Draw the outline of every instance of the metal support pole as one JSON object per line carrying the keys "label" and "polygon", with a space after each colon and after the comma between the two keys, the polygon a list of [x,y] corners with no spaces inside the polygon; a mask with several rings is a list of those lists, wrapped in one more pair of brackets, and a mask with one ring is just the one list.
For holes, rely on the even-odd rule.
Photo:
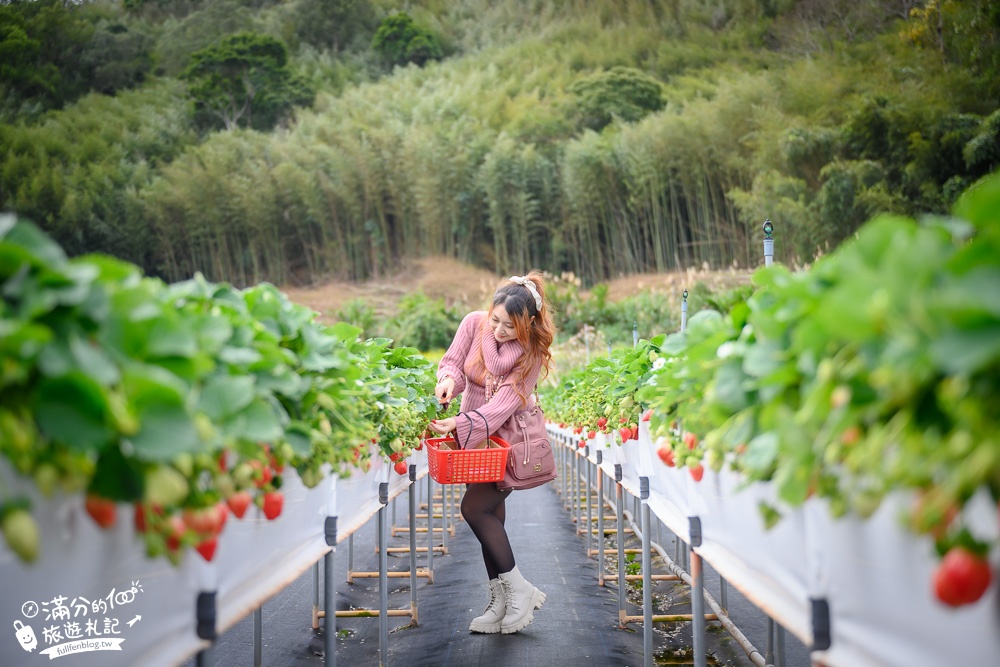
{"label": "metal support pole", "polygon": [[773,262],[773,254],[774,242],[772,236],[773,226],[770,220],[767,218],[763,224],[763,229],[765,236],[763,243],[765,266],[770,267]]}
{"label": "metal support pole", "polygon": [[319,563],[318,561],[312,566],[313,582],[313,602],[312,623],[312,627],[315,631],[319,626],[320,596],[319,591]]}
{"label": "metal support pole", "polygon": [[379,631],[379,665],[382,667],[388,664],[388,591],[387,554],[386,550],[388,526],[387,516],[388,490],[388,483],[382,482],[379,486],[379,500],[382,505],[378,511],[379,576],[379,598],[380,602]]}
{"label": "metal support pole", "polygon": [[702,543],[702,536],[700,518],[696,517],[689,517],[689,552],[691,564],[692,590],[692,624],[694,659],[695,667],[706,667],[706,627],[704,615],[705,598],[704,593],[704,579],[702,563],[700,556],[695,550]]}
{"label": "metal support pole", "polygon": [[[653,667],[653,638],[652,581],[650,535],[650,509],[648,504],[649,492],[649,477],[642,476],[640,480],[642,543],[643,623],[643,637],[644,667]],[[622,577],[618,583],[622,584]]]}
{"label": "metal support pole", "polygon": [[626,584],[627,586],[624,546],[624,502],[622,481],[622,466],[616,463],[615,468],[616,492],[617,547],[618,567],[618,591],[620,627],[626,627],[623,619],[626,614]]}
{"label": "metal support pole", "polygon": [[772,618],[768,617],[767,624],[767,635],[765,647],[765,660],[768,665],[772,665],[774,662],[774,643],[773,639],[774,633],[774,622]]}
{"label": "metal support pole", "polygon": [[328,667],[336,667],[336,638],[337,634],[336,621],[336,587],[334,581],[334,555],[336,551],[337,536],[336,531],[336,517],[327,517],[325,524],[326,544],[332,548],[324,556],[324,637],[325,663]]}
{"label": "metal support pole", "polygon": [[723,610],[728,614],[728,585],[726,580],[720,577],[720,604]]}
{"label": "metal support pole", "polygon": [[785,629],[779,624],[775,624],[776,636],[776,667],[785,667]]}
{"label": "metal support pole", "polygon": [[[582,529],[582,506],[581,491],[582,481],[581,466],[584,465],[582,458],[579,453],[579,447],[574,454],[575,473],[574,476],[574,502],[576,506],[576,517],[577,535]],[[590,530],[588,525],[587,530]]]}
{"label": "metal support pole", "polygon": [[684,290],[682,294],[681,315],[681,323],[680,330],[682,331],[686,330],[687,323],[688,303],[687,301],[688,297],[688,291]]}
{"label": "metal support pole", "polygon": [[427,531],[428,541],[427,547],[428,559],[428,571],[433,572],[434,533],[434,519],[433,496],[433,479],[427,474],[427,515],[428,527]]}
{"label": "metal support pole", "polygon": [[584,449],[585,454],[584,459],[586,466],[586,490],[585,499],[587,510],[586,533],[587,538],[586,540],[587,554],[591,554],[591,543],[593,532],[593,516],[591,496],[592,496],[592,465],[589,458],[589,452],[590,448],[588,444]]}
{"label": "metal support pole", "polygon": [[639,337],[637,325],[637,321],[634,321],[633,326],[633,347],[636,347],[639,339]]}
{"label": "metal support pole", "polygon": [[262,607],[257,607],[253,613],[253,634],[254,654],[253,663],[254,667],[262,667]]}
{"label": "metal support pole", "polygon": [[417,550],[416,533],[416,464],[409,464],[409,473],[410,485],[408,491],[410,529],[409,530],[410,564],[410,590],[411,612],[411,626],[418,625],[417,608],[417,563],[416,554]]}
{"label": "metal support pole", "polygon": [[598,450],[596,453],[597,467],[598,523],[597,533],[598,555],[598,586],[604,586],[605,573],[604,550],[605,541],[604,538],[604,493],[603,486],[604,474],[601,467],[603,451]]}

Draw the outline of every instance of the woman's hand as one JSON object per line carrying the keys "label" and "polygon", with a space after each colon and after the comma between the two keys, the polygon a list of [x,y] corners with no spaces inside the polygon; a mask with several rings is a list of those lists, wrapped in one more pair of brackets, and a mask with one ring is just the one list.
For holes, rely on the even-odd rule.
{"label": "woman's hand", "polygon": [[435,395],[441,403],[447,403],[451,401],[454,395],[456,381],[450,377],[446,377],[437,384],[435,388]]}
{"label": "woman's hand", "polygon": [[446,435],[456,429],[457,422],[456,418],[452,417],[440,420],[432,420],[429,425],[430,429],[442,435]]}

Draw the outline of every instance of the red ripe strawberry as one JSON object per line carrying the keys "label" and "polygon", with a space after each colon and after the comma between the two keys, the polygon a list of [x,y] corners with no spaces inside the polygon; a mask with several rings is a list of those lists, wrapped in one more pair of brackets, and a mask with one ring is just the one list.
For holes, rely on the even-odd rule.
{"label": "red ripe strawberry", "polygon": [[668,445],[664,444],[658,448],[657,453],[661,460],[669,467],[674,467],[674,455],[672,449]]}
{"label": "red ripe strawberry", "polygon": [[229,512],[226,503],[219,501],[214,507],[217,517],[216,521],[217,523],[216,534],[221,532],[228,518]]}
{"label": "red ripe strawberry", "polygon": [[582,449],[583,448],[586,446],[586,440],[581,439],[578,444],[578,448]]}
{"label": "red ripe strawberry", "polygon": [[608,420],[604,417],[602,417],[597,420],[597,427],[601,429],[603,429],[606,425]]}
{"label": "red ripe strawberry", "polygon": [[650,409],[644,412],[641,418],[642,422],[646,422],[650,421],[652,410]]}
{"label": "red ripe strawberry", "polygon": [[402,476],[408,474],[408,464],[404,461],[397,461],[394,465],[395,472]]}
{"label": "red ripe strawberry", "polygon": [[575,434],[581,434],[583,430],[583,426],[578,425],[574,427],[573,432]]}
{"label": "red ripe strawberry", "polygon": [[283,494],[280,492],[266,492],[263,497],[263,504],[262,508],[265,516],[268,520],[274,520],[281,514],[283,506]]}
{"label": "red ripe strawberry", "polygon": [[214,507],[209,507],[205,508],[187,508],[183,510],[182,517],[186,526],[200,535],[208,535],[215,534],[219,526],[218,519],[218,513]]}
{"label": "red ripe strawberry", "polygon": [[638,425],[633,425],[630,430],[631,430],[631,438],[637,440],[638,440]]}
{"label": "red ripe strawberry", "polygon": [[689,450],[694,450],[698,443],[698,437],[692,433],[688,432],[684,434],[683,441]]}
{"label": "red ripe strawberry", "polygon": [[590,430],[587,435],[588,440],[589,439],[594,439],[596,436],[596,431],[592,430]]}
{"label": "red ripe strawberry", "polygon": [[423,440],[420,440],[415,448],[416,451],[421,451],[423,448]]}
{"label": "red ripe strawberry", "polygon": [[213,536],[203,541],[196,546],[196,550],[205,560],[210,562],[214,557],[218,543],[218,537],[214,535]]}
{"label": "red ripe strawberry", "polygon": [[180,546],[182,538],[187,529],[186,525],[181,517],[175,514],[170,517],[169,521],[169,525],[167,529],[166,544],[167,551],[177,551]]}
{"label": "red ripe strawberry", "polygon": [[219,452],[217,459],[218,467],[219,472],[224,472],[228,469],[227,460],[227,450],[223,450]]}
{"label": "red ripe strawberry", "polygon": [[935,594],[940,601],[950,606],[956,607],[975,602],[980,599],[991,583],[992,575],[989,563],[983,558],[960,546],[955,546],[946,553],[934,575]]}
{"label": "red ripe strawberry", "polygon": [[87,494],[85,502],[85,508],[88,513],[101,528],[110,528],[116,521],[116,506],[114,502],[92,494]]}
{"label": "red ripe strawberry", "polygon": [[145,533],[147,528],[146,517],[146,512],[141,503],[136,503],[134,506],[134,524],[136,532],[141,533]]}
{"label": "red ripe strawberry", "polygon": [[271,468],[257,460],[250,461],[250,466],[255,470],[253,475],[257,488],[261,488],[270,482],[273,478],[273,474]]}
{"label": "red ripe strawberry", "polygon": [[227,498],[226,503],[234,515],[238,518],[242,518],[252,499],[251,495],[248,491],[242,490],[234,493]]}
{"label": "red ripe strawberry", "polygon": [[627,418],[623,416],[624,417],[620,417],[619,422],[621,424],[626,424],[627,422]]}
{"label": "red ripe strawberry", "polygon": [[621,438],[623,443],[631,439],[632,435],[631,433],[631,429],[623,427],[619,431]]}
{"label": "red ripe strawberry", "polygon": [[698,464],[689,467],[689,471],[692,477],[696,482],[700,482],[702,480],[704,473],[704,468],[702,464],[698,463]]}
{"label": "red ripe strawberry", "polygon": [[567,426],[565,422],[560,422],[559,424],[559,428],[563,429],[567,428],[565,427]]}

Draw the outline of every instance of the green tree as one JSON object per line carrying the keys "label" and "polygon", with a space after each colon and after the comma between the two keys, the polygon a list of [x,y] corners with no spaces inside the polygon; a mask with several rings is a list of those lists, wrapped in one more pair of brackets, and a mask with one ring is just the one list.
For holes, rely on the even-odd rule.
{"label": "green tree", "polygon": [[578,110],[583,127],[599,131],[609,124],[616,118],[626,122],[633,122],[663,108],[665,103],[662,97],[660,82],[638,70],[632,68],[617,66],[605,71],[599,71],[575,82],[569,86],[569,91],[577,96]]}
{"label": "green tree", "polygon": [[289,71],[287,51],[283,43],[265,35],[246,32],[226,38],[216,45],[196,52],[180,78],[189,82],[189,91],[197,107],[222,122],[226,130],[230,131],[242,126],[269,130],[292,106],[308,106],[316,95],[303,79]]}
{"label": "green tree", "polygon": [[428,30],[416,24],[410,16],[403,11],[383,19],[372,40],[372,48],[379,53],[392,65],[404,65],[411,62],[421,66],[430,60],[439,60],[442,56],[441,47],[436,37]]}
{"label": "green tree", "polygon": [[337,54],[351,43],[361,39],[369,40],[378,22],[374,11],[368,0],[300,0],[296,7],[294,18],[296,34],[304,41],[317,47],[328,48]]}

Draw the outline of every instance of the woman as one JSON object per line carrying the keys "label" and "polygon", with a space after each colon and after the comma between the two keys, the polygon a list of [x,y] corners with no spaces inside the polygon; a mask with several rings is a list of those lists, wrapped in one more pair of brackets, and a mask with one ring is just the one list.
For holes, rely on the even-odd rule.
{"label": "woman", "polygon": [[[443,435],[455,431],[459,444],[473,446],[482,442],[493,432],[511,416],[534,405],[532,394],[543,371],[548,372],[551,360],[550,348],[555,330],[549,307],[544,298],[544,281],[540,271],[532,271],[527,276],[509,278],[495,291],[489,311],[472,312],[464,318],[454,339],[439,365],[435,392],[440,401],[447,402],[462,393],[462,411],[455,417],[433,421],[429,428]],[[490,602],[484,614],[472,620],[470,632],[510,634],[521,630],[533,620],[533,610],[540,607],[547,596],[523,578],[517,567],[509,540],[504,528],[506,498],[510,490],[500,491],[495,483],[468,484],[460,510],[480,543],[489,580]]]}

